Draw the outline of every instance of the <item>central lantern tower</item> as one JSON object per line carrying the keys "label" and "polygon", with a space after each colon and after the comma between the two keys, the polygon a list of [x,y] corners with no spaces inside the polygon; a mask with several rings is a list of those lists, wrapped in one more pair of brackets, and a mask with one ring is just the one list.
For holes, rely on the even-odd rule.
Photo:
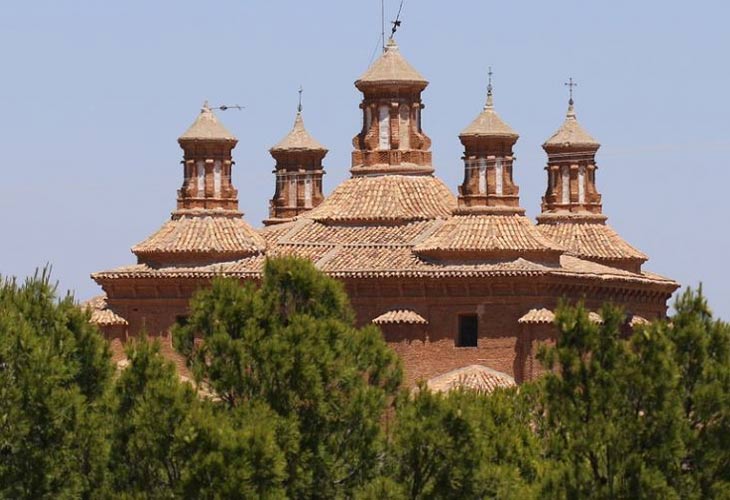
{"label": "central lantern tower", "polygon": [[392,37],[386,45],[384,54],[354,83],[364,96],[360,107],[363,112],[363,129],[353,140],[352,166],[351,171],[354,176],[382,173],[426,175],[433,173],[431,148],[431,140],[421,130],[421,111],[424,107],[420,95],[429,82],[403,58],[395,41]]}

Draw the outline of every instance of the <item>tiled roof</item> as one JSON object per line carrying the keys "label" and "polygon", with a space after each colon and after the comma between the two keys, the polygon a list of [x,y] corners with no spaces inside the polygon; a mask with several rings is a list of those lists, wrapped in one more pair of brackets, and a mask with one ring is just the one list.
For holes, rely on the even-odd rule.
{"label": "tiled roof", "polygon": [[217,140],[236,141],[236,137],[230,132],[220,123],[215,115],[206,102],[203,106],[200,113],[192,125],[180,136],[179,141],[194,140]]}
{"label": "tiled roof", "polygon": [[371,322],[375,324],[426,324],[429,322],[416,312],[411,310],[391,310],[373,319]]}
{"label": "tiled roof", "polygon": [[461,132],[460,137],[468,137],[472,136],[481,137],[498,137],[511,138],[516,140],[519,136],[512,128],[501,119],[494,109],[491,92],[490,91],[487,102],[482,112]]}
{"label": "tiled roof", "polygon": [[360,176],[349,179],[341,184],[316,208],[306,213],[304,217],[322,221],[338,222],[353,221],[371,222],[378,221],[396,221],[400,222],[438,218],[446,218],[456,206],[456,199],[446,185],[438,178],[428,175],[399,175]]}
{"label": "tiled roof", "polygon": [[514,256],[523,253],[552,255],[555,259],[563,251],[562,247],[541,234],[525,215],[457,215],[450,218],[427,239],[416,245],[414,249],[418,254],[446,256],[450,255],[463,256],[470,254],[485,258],[491,254],[496,258],[503,256]]}
{"label": "tiled roof", "polygon": [[551,310],[544,308],[539,309],[532,309],[529,311],[518,320],[518,323],[525,324],[552,324],[556,318],[554,314]]}
{"label": "tiled roof", "polygon": [[301,112],[298,112],[292,129],[281,141],[269,150],[273,152],[280,151],[328,151],[325,147],[315,139],[311,135],[305,128]]}
{"label": "tiled roof", "polygon": [[588,317],[590,321],[596,324],[601,324],[603,323],[603,319],[601,315],[595,312],[590,312],[588,313]]}
{"label": "tiled roof", "polygon": [[163,254],[208,254],[231,259],[262,252],[266,246],[265,240],[242,217],[205,216],[199,217],[186,215],[178,218],[174,218],[163,225],[159,230],[144,241],[133,247],[132,251],[137,255],[142,258]]}
{"label": "tiled roof", "polygon": [[537,228],[547,237],[566,248],[568,252],[576,256],[610,261],[615,260],[633,260],[641,262],[648,260],[647,256],[624,241],[618,233],[605,223],[566,219],[562,221],[555,219],[548,219],[540,216]]}
{"label": "tiled roof", "polygon": [[427,387],[433,391],[438,392],[447,392],[452,390],[461,388],[475,390],[490,393],[499,388],[507,388],[516,386],[514,378],[506,374],[481,365],[471,365],[454,370],[433,378],[427,381]]}
{"label": "tiled roof", "polygon": [[637,315],[632,315],[630,321],[629,319],[629,324],[632,328],[639,325],[646,325],[650,323],[647,319],[641,316]]}
{"label": "tiled roof", "polygon": [[572,100],[568,109],[565,121],[557,131],[543,144],[543,148],[549,149],[560,148],[576,148],[585,147],[589,149],[597,149],[600,145],[597,141],[584,130],[577,120]]}
{"label": "tiled roof", "polygon": [[90,322],[100,326],[127,326],[128,324],[127,320],[120,316],[110,309],[108,307],[105,295],[101,295],[91,299],[83,304],[81,305],[91,311],[91,317]]}
{"label": "tiled roof", "polygon": [[395,41],[391,38],[387,43],[385,51],[354,84],[359,88],[372,84],[413,84],[424,87],[428,84],[424,77],[401,55],[398,47]]}

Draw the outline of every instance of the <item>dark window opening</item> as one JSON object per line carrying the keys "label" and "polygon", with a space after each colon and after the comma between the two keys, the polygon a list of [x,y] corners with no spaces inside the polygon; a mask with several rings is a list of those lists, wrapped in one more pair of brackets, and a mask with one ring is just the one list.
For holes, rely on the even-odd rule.
{"label": "dark window opening", "polygon": [[459,329],[457,341],[457,347],[477,347],[478,343],[478,315],[461,315],[459,318]]}

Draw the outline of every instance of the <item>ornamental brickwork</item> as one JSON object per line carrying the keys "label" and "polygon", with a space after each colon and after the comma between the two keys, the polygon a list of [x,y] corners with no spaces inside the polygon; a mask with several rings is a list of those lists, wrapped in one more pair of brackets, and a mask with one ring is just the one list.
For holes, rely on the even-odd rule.
{"label": "ornamental brickwork", "polygon": [[403,361],[408,385],[424,380],[437,391],[462,385],[489,389],[530,380],[542,372],[534,357],[540,344],[556,341],[553,312],[561,300],[582,301],[595,312],[607,301],[622,306],[627,313],[626,330],[666,314],[666,302],[678,285],[673,281],[641,269],[647,257],[627,243],[607,224],[595,184],[597,143],[577,122],[572,101],[564,124],[543,146],[548,155],[548,184],[537,226],[527,218],[519,202],[519,187],[513,182],[515,132],[496,114],[491,79],[485,108],[459,136],[464,147],[464,179],[456,196],[433,172],[429,140],[422,129],[422,93],[429,84],[405,59],[392,39],[383,54],[355,84],[362,93],[363,127],[353,140],[351,178],[336,187],[328,197],[322,196],[323,159],[328,151],[305,130],[300,108],[292,131],[270,151],[275,161],[275,187],[265,228],[255,231],[238,210],[237,193],[229,179],[235,140],[206,105],[192,127],[179,140],[184,152],[183,179],[176,210],[160,230],[133,248],[138,263],[92,274],[106,296],[89,304],[95,320],[119,350],[124,340],[144,332],[162,337],[168,355],[175,358],[169,343],[169,328],[186,314],[191,296],[218,275],[258,282],[267,257],[298,256],[312,261],[317,268],[344,284],[360,324],[375,323]]}

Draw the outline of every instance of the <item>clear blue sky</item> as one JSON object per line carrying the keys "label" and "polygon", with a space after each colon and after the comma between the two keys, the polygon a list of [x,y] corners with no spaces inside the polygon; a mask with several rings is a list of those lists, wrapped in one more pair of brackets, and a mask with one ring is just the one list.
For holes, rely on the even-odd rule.
{"label": "clear blue sky", "polygon": [[[0,3],[0,148],[2,152],[0,208],[0,274],[23,276],[49,261],[62,289],[73,289],[81,300],[99,292],[89,273],[135,262],[129,248],[154,231],[169,217],[182,176],[177,138],[196,116],[202,101],[246,105],[244,112],[229,111],[219,116],[239,138],[234,179],[247,220],[259,226],[273,191],[272,160],[267,150],[292,127],[299,84],[304,86],[305,121],[315,137],[328,146],[326,191],[348,176],[352,136],[360,129],[359,95],[352,83],[369,64],[380,30],[380,0],[158,1],[37,0]],[[458,132],[476,116],[484,101],[487,66],[493,66],[496,106],[502,117],[520,133],[515,178],[521,188],[521,202],[534,218],[545,186],[543,141],[560,125],[565,112],[567,96],[563,83],[570,75],[577,80],[576,103],[579,120],[600,141],[598,185],[610,223],[630,242],[652,257],[645,268],[672,277],[687,286],[702,282],[717,314],[730,320],[730,288],[728,215],[730,135],[730,29],[730,1],[564,1],[406,0],[399,40],[402,53],[432,82],[425,93],[424,129],[432,137],[436,172],[454,191],[462,175]],[[387,1],[387,17],[394,18],[398,1]]]}

